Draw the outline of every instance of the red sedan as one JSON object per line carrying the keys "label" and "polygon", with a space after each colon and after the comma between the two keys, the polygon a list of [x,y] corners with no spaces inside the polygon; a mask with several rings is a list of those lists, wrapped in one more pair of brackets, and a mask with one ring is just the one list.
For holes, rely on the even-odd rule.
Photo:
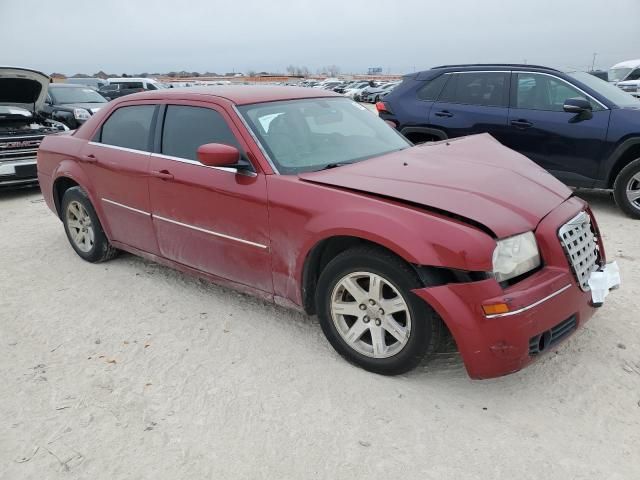
{"label": "red sedan", "polygon": [[330,92],[314,89],[245,86],[165,90],[128,96],[109,103],[74,133],[45,137],[38,154],[38,177],[47,204],[62,221],[71,245],[80,257],[91,262],[106,261],[123,250],[318,316],[325,335],[337,351],[352,363],[381,374],[398,374],[414,368],[426,354],[435,351],[447,328],[454,337],[471,378],[486,378],[516,372],[585,323],[619,280],[616,263],[607,264],[598,228],[588,206],[563,185],[526,158],[506,148],[486,134],[416,147],[361,105]]}

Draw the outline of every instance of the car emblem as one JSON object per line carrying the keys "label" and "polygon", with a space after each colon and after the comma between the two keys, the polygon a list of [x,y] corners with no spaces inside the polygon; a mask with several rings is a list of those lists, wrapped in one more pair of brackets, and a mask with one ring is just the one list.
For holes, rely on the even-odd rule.
{"label": "car emblem", "polygon": [[40,146],[41,140],[27,140],[23,141],[18,141],[0,142],[0,149],[12,149],[36,147]]}

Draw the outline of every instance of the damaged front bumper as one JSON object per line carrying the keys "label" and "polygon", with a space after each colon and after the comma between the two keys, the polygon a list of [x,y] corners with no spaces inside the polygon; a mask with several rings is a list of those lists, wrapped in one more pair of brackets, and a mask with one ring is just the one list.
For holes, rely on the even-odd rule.
{"label": "damaged front bumper", "polygon": [[[607,263],[591,273],[584,291],[579,285],[558,238],[558,228],[586,207],[583,202],[573,198],[560,206],[541,221],[536,230],[536,237],[546,265],[528,277],[506,288],[502,288],[495,278],[472,282],[454,283],[419,289],[412,291],[431,306],[441,317],[453,335],[469,375],[477,379],[497,377],[518,371],[566,338],[588,321],[611,290],[620,287],[620,273],[616,262]],[[508,306],[508,311],[502,313],[486,314],[483,306],[503,304]],[[600,243],[602,262],[605,258],[603,248]]]}

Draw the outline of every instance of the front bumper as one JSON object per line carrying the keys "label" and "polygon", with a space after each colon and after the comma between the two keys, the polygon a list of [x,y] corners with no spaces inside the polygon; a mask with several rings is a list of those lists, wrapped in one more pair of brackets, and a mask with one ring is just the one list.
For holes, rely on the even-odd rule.
{"label": "front bumper", "polygon": [[[416,294],[436,310],[450,330],[456,342],[470,377],[479,379],[497,377],[518,371],[537,359],[543,353],[566,338],[590,319],[599,305],[594,291],[583,291],[578,285],[557,236],[558,228],[586,207],[582,201],[572,198],[545,217],[536,230],[536,235],[541,253],[545,261],[544,267],[524,280],[504,289],[493,279],[464,283],[456,283],[414,290]],[[510,310],[507,314],[485,315],[481,305],[506,302]],[[599,287],[608,289],[616,286],[615,267],[605,271]]]}
{"label": "front bumper", "polygon": [[0,186],[7,186],[27,184],[37,182],[37,172],[36,157],[24,159],[0,162]]}

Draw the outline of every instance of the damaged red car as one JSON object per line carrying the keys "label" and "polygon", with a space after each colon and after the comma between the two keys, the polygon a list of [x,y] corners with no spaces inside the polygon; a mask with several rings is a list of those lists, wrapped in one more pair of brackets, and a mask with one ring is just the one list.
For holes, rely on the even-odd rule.
{"label": "damaged red car", "polygon": [[486,135],[415,146],[361,105],[330,92],[315,89],[242,86],[162,90],[124,97],[108,104],[74,132],[45,137],[38,153],[38,177],[47,205],[61,219],[71,245],[80,257],[90,262],[107,261],[123,250],[318,316],[324,333],[337,352],[356,365],[381,374],[399,374],[414,368],[427,354],[436,350],[447,330],[452,334],[471,378],[490,378],[522,369],[586,322],[620,280],[616,263],[607,263],[598,226],[587,204],[535,164]]}

